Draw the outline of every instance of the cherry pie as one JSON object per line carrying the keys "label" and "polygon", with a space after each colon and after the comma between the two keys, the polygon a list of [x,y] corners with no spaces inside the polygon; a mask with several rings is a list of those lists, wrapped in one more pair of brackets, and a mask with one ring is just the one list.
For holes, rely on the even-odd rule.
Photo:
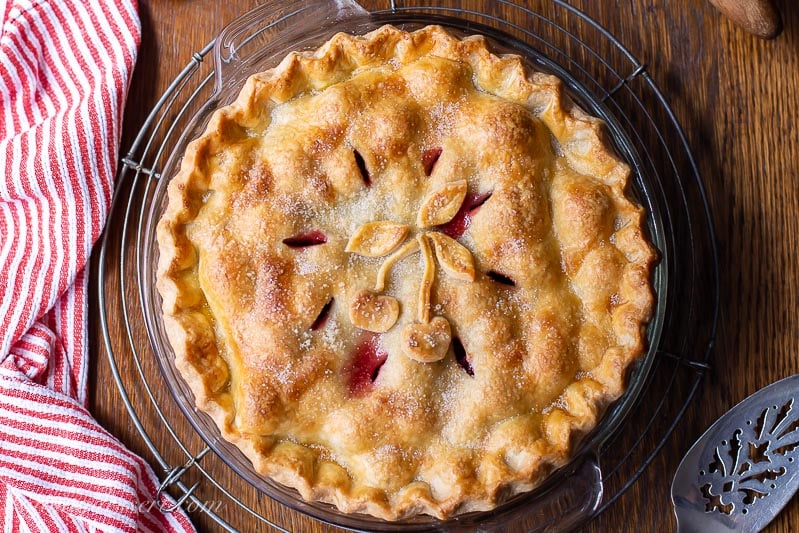
{"label": "cherry pie", "polygon": [[557,77],[528,71],[519,57],[493,55],[480,35],[457,39],[434,25],[411,33],[387,26],[362,36],[339,34],[315,51],[289,54],[277,67],[250,77],[236,101],[214,113],[203,135],[191,143],[168,190],[168,206],[158,226],[158,288],[163,300],[163,319],[177,367],[195,395],[197,407],[212,416],[224,437],[240,447],[261,474],[297,489],[304,499],[330,502],[346,513],[366,513],[389,520],[425,513],[440,518],[493,507],[514,494],[531,489],[570,458],[576,438],[595,427],[606,405],[624,392],[626,368],[644,353],[645,329],[654,302],[649,278],[655,255],[642,232],[642,210],[624,196],[630,170],[603,143],[603,124],[571,103]]}

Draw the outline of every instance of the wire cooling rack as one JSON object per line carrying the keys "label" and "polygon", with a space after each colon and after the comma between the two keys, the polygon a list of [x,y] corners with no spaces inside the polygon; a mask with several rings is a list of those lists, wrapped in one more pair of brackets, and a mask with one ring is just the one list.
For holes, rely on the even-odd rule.
{"label": "wire cooling rack", "polygon": [[[401,21],[406,16],[455,17],[476,27],[503,32],[548,58],[579,85],[629,141],[634,174],[649,179],[645,206],[657,209],[662,220],[663,244],[661,267],[668,278],[663,328],[646,387],[619,431],[598,450],[604,489],[602,500],[589,519],[604,511],[637,480],[668,440],[690,404],[704,374],[710,370],[709,361],[715,336],[718,310],[718,261],[710,214],[701,179],[685,137],[669,105],[644,64],[597,22],[562,0],[552,0],[535,10],[504,0],[492,2],[404,2],[397,0],[371,12],[375,17]],[[159,99],[121,162],[110,218],[121,221],[121,234],[106,233],[101,244],[98,289],[101,325],[112,373],[133,424],[163,473],[160,491],[168,491],[176,497],[175,510],[179,505],[207,513],[221,528],[236,532],[236,526],[221,516],[202,494],[206,487],[241,509],[243,516],[286,532],[291,525],[248,504],[204,466],[214,451],[207,445],[196,452],[196,437],[190,427],[166,415],[162,405],[164,383],[153,379],[150,369],[156,365],[151,348],[140,333],[144,309],[139,264],[146,215],[157,182],[183,131],[214,89],[214,61],[209,61],[214,42],[193,54],[188,63]],[[264,29],[290,22],[287,18],[302,15],[302,9],[274,21]],[[120,321],[128,336],[119,340],[110,331]]]}

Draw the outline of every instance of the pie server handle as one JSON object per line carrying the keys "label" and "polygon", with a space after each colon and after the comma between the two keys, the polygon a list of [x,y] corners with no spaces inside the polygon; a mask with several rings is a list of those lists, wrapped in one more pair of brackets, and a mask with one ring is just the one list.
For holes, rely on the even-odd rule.
{"label": "pie server handle", "polygon": [[709,0],[725,16],[748,32],[765,39],[772,39],[778,36],[782,30],[782,23],[780,14],[771,0]]}

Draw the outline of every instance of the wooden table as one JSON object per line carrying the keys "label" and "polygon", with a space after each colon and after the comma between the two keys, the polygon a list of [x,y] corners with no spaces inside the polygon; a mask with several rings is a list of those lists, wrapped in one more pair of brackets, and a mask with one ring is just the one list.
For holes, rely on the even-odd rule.
{"label": "wooden table", "polygon": [[[799,7],[791,0],[777,0],[785,19],[785,33],[774,42],[765,42],[747,35],[722,18],[703,0],[621,0],[613,1],[573,0],[573,4],[600,22],[648,65],[650,74],[666,94],[686,132],[708,190],[720,246],[721,320],[712,369],[677,430],[638,482],[604,513],[584,528],[589,531],[665,531],[674,529],[669,493],[670,481],[683,453],[716,417],[756,390],[780,378],[799,372],[799,253],[799,134],[795,123],[799,114]],[[256,0],[185,0],[157,1],[139,0],[143,30],[139,60],[134,74],[125,117],[122,153],[126,151],[156,100],[190,57],[236,15],[256,5]],[[111,376],[99,325],[92,322],[91,410],[101,423],[136,452],[156,464],[130,420]],[[121,317],[111,313],[109,328],[119,368],[151,437],[174,465],[185,460],[163,429],[136,382]],[[219,476],[225,484],[243,491],[252,505],[292,531],[330,531],[335,530],[281,507],[242,485],[229,471]],[[156,396],[179,433],[192,433],[159,381],[157,368],[144,368],[156,386]],[[768,530],[775,532],[799,531],[799,499],[795,498]],[[220,514],[243,530],[256,530],[256,523],[232,503],[220,507]],[[207,517],[195,511],[191,516],[200,530],[216,530]],[[216,502],[221,496],[205,483],[200,492],[203,501]],[[122,221],[116,217],[108,226],[112,242],[118,239]],[[208,469],[226,470],[217,458],[202,459]],[[92,283],[92,309],[98,309],[96,283]],[[203,447],[196,437],[190,447],[194,454]],[[144,328],[136,324],[133,335],[144,338]],[[532,5],[547,5],[546,0],[530,1]],[[109,308],[120,305],[112,297]],[[120,282],[111,275],[109,284]],[[98,270],[95,256],[94,279]]]}

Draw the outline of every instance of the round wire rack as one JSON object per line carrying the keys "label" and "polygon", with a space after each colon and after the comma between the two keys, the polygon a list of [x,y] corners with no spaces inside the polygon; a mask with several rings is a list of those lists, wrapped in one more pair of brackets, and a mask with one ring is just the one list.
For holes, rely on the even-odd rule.
{"label": "round wire rack", "polygon": [[[710,370],[709,362],[716,331],[718,307],[718,259],[709,208],[700,176],[683,132],[667,102],[643,64],[596,21],[562,0],[551,0],[536,10],[504,0],[493,2],[395,1],[371,11],[376,20],[397,21],[415,17],[457,17],[466,28],[503,32],[545,58],[601,108],[615,134],[629,140],[624,150],[636,176],[646,176],[653,190],[643,200],[648,210],[656,207],[660,215],[661,266],[668,283],[665,294],[658,295],[666,309],[645,390],[629,408],[621,429],[602,442],[596,453],[601,468],[602,498],[581,519],[593,518],[608,508],[636,481],[666,443],[691,402],[704,374]],[[155,105],[121,163],[110,219],[121,221],[121,234],[105,233],[99,252],[101,268],[98,277],[100,322],[112,373],[132,422],[164,476],[158,492],[170,491],[176,503],[163,511],[172,511],[181,506],[202,511],[227,531],[237,531],[229,516],[225,519],[203,494],[211,491],[241,509],[243,519],[267,524],[281,531],[292,530],[292,521],[259,505],[247,504],[235,488],[221,481],[220,470],[229,467],[223,462],[213,460],[215,447],[201,442],[190,424],[166,412],[164,402],[173,401],[157,373],[158,364],[145,331],[145,292],[139,269],[147,216],[162,172],[192,126],[193,118],[213,95],[222,57],[210,62],[214,41],[195,53]],[[299,3],[297,10],[269,21],[259,31],[276,31],[314,5],[313,0]],[[562,525],[539,520],[535,526],[525,525],[523,530],[563,530]],[[125,331],[125,339],[111,331]]]}

